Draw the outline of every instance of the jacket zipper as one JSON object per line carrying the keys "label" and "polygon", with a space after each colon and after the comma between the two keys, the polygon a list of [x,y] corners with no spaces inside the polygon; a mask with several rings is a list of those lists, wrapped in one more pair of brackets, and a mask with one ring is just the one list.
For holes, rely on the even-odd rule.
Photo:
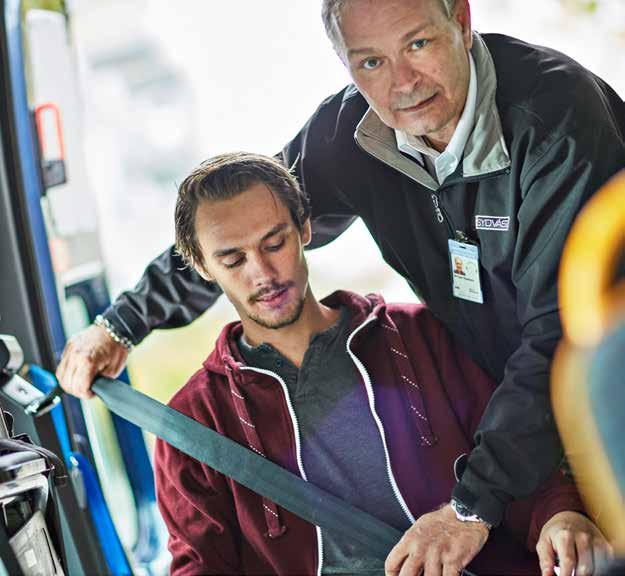
{"label": "jacket zipper", "polygon": [[[432,199],[436,210],[440,211],[448,228],[449,238],[461,243],[479,246],[478,242],[468,236],[466,232],[457,228],[443,204],[440,197],[441,188],[437,191],[432,193]],[[461,317],[464,321],[467,331],[474,340],[476,338],[472,320],[465,310],[464,304],[458,303]],[[494,175],[495,176],[503,172],[509,172],[509,168]],[[491,177],[490,175],[481,179],[487,179]]]}
{"label": "jacket zipper", "polygon": [[[299,424],[293,408],[291,400],[285,382],[279,375],[272,371],[246,366],[241,366],[240,371],[251,371],[273,377],[279,382],[283,390],[288,408],[295,434],[296,452],[296,458],[301,477],[305,480],[308,481],[303,465],[301,454],[301,445]],[[317,535],[318,553],[319,561],[318,563],[317,576],[321,576],[322,572],[323,556],[323,542],[321,530],[319,526],[315,526]]]}
{"label": "jacket zipper", "polygon": [[439,224],[446,224],[449,233],[451,238],[455,237],[454,236],[455,225],[444,206],[441,200],[439,191],[431,192],[431,197],[434,209],[435,215]]}
{"label": "jacket zipper", "polygon": [[352,359],[360,373],[363,379],[367,393],[370,409],[380,434],[385,454],[386,464],[388,477],[394,494],[401,507],[411,524],[415,523],[415,519],[410,511],[398,487],[392,471],[388,449],[383,425],[375,409],[375,399],[371,379],[365,367],[361,361],[352,351],[350,347],[353,339],[357,333],[370,323],[377,319],[375,316],[371,316],[351,333],[347,340],[346,348],[348,353]]}

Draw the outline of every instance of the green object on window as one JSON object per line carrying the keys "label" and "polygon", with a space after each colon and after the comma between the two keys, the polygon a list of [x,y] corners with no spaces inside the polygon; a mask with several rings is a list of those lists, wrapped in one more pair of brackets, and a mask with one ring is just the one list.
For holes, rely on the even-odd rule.
{"label": "green object on window", "polygon": [[65,0],[24,0],[23,5],[23,11],[26,12],[33,9],[38,9],[54,11],[60,12],[64,14],[66,13]]}

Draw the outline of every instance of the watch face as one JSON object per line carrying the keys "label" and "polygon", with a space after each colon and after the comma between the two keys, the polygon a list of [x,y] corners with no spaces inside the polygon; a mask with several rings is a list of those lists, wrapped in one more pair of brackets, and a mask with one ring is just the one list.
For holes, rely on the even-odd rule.
{"label": "watch face", "polygon": [[479,522],[484,524],[490,531],[491,525],[482,519],[466,506],[458,501],[452,499],[452,508],[454,509],[457,519],[464,522]]}
{"label": "watch face", "polygon": [[463,517],[469,517],[474,515],[474,513],[466,506],[460,502],[456,500],[453,501],[454,504],[454,508],[457,513],[458,514]]}

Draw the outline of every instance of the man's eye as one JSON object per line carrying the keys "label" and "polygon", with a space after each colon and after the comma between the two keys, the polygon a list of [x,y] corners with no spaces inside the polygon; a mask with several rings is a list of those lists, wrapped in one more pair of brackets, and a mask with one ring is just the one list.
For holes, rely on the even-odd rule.
{"label": "man's eye", "polygon": [[277,243],[272,245],[268,245],[265,249],[270,252],[275,252],[279,250],[284,246],[285,240],[283,239]]}
{"label": "man's eye", "polygon": [[379,67],[381,63],[380,59],[376,58],[368,58],[361,63],[361,67],[366,70],[373,70]]}
{"label": "man's eye", "polygon": [[226,268],[231,269],[235,268],[239,266],[243,263],[244,258],[239,258],[235,260],[230,262],[224,262],[223,264]]}
{"label": "man's eye", "polygon": [[420,50],[425,47],[428,43],[429,41],[425,39],[420,39],[418,40],[414,40],[410,45],[411,50],[416,50],[414,51]]}

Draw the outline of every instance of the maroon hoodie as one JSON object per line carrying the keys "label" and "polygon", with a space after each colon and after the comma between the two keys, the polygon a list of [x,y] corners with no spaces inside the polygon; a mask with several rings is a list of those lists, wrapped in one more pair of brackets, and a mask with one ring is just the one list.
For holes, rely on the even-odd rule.
{"label": "maroon hoodie", "polygon": [[[402,505],[416,518],[447,503],[455,483],[454,461],[472,449],[474,432],[496,386],[464,353],[426,307],[408,304],[387,304],[378,296],[363,297],[347,292],[335,292],[323,302],[335,308],[345,304],[353,313],[348,349],[366,387],[373,415],[380,423],[387,454],[389,478]],[[169,532],[169,549],[173,556],[171,572],[176,575],[207,574],[257,574],[314,575],[322,572],[323,531],[157,439],[155,463],[158,503]],[[275,374],[246,366],[235,343],[242,330],[240,321],[224,327],[215,348],[199,370],[169,403],[172,407],[257,452],[294,473],[304,477],[300,455],[299,433],[286,390]],[[469,568],[481,576],[541,574],[534,549],[542,526],[555,513],[565,510],[584,511],[575,488],[559,471],[537,495],[509,505],[504,524],[492,530],[488,541]]]}

